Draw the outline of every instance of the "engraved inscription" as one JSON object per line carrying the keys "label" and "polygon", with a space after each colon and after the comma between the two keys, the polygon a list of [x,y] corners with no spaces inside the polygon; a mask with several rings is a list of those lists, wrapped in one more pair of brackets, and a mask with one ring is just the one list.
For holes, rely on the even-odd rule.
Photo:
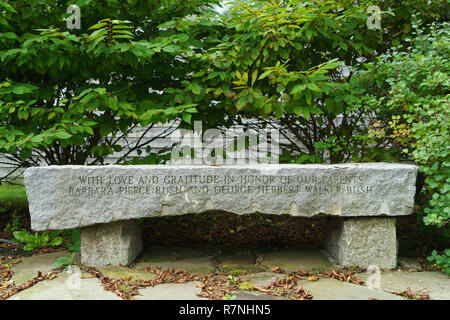
{"label": "engraved inscription", "polygon": [[69,195],[83,197],[105,197],[125,195],[144,195],[154,194],[158,195],[185,194],[206,194],[210,195],[245,194],[291,194],[308,193],[320,195],[359,194],[373,195],[376,187],[364,185],[364,177],[360,175],[316,175],[312,174],[306,175],[229,175],[197,174],[175,175],[171,174],[159,176],[148,175],[142,176],[120,175],[102,176],[98,175],[73,177],[72,182],[68,189]]}

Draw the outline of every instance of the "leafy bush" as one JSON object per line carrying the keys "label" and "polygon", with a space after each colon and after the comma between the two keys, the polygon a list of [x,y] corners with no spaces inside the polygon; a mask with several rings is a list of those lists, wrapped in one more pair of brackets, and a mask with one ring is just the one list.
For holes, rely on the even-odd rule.
{"label": "leafy bush", "polygon": [[[0,98],[0,152],[11,162],[23,167],[43,165],[80,164],[101,164],[106,156],[121,150],[128,133],[138,126],[147,127],[176,118],[188,121],[196,111],[194,102],[186,100],[182,103],[167,88],[179,86],[179,81],[191,79],[190,74],[196,70],[196,53],[208,48],[208,41],[202,41],[217,30],[203,24],[191,24],[191,34],[182,33],[171,28],[159,26],[177,18],[182,19],[192,15],[200,15],[207,12],[217,0],[173,1],[143,1],[137,6],[134,1],[109,1],[107,6],[101,1],[78,1],[82,14],[82,29],[68,30],[64,18],[68,16],[65,9],[75,1],[54,1],[48,0],[34,1],[32,6],[24,5],[23,1],[0,1]],[[146,147],[150,141],[138,139],[136,144],[129,144],[126,153]]]}
{"label": "leafy bush", "polygon": [[428,260],[435,263],[437,267],[438,267],[444,272],[450,275],[450,249],[446,249],[448,250],[445,250],[443,255],[439,255],[437,251],[435,249],[432,253],[430,257],[428,257]]}
{"label": "leafy bush", "polygon": [[429,34],[421,35],[422,31],[416,24],[414,28],[416,37],[405,53],[393,52],[395,58],[392,63],[388,63],[385,67],[390,68],[390,74],[388,80],[392,87],[390,96],[387,105],[392,108],[405,111],[400,115],[394,116],[390,124],[394,139],[405,145],[403,152],[410,155],[420,166],[421,170],[425,175],[426,190],[431,197],[428,207],[424,209],[426,215],[424,219],[425,223],[445,226],[450,220],[450,93],[450,26],[447,22],[440,26],[432,25]]}
{"label": "leafy bush", "polygon": [[[425,14],[428,21],[434,21],[441,18],[445,1],[435,1],[431,3],[416,1],[401,2],[397,1],[323,1],[274,0],[270,1],[240,1],[225,16],[219,17],[212,22],[200,16],[195,19],[195,23],[213,23],[221,25],[224,31],[215,41],[216,45],[204,51],[200,58],[202,62],[191,81],[181,81],[182,86],[174,90],[181,103],[192,101],[197,104],[198,113],[191,116],[210,126],[227,126],[235,123],[248,125],[247,118],[258,118],[258,123],[252,122],[252,129],[262,130],[275,124],[289,142],[282,146],[285,151],[283,162],[307,163],[328,161],[332,163],[363,160],[398,159],[398,154],[391,155],[392,149],[384,149],[384,144],[370,151],[366,144],[367,128],[371,122],[370,114],[366,108],[351,109],[353,99],[348,82],[354,73],[346,74],[344,66],[362,68],[364,62],[374,61],[376,55],[386,52],[394,42],[399,43],[410,34],[411,14],[417,11]],[[383,30],[367,28],[367,6],[377,4],[381,9]],[[170,27],[189,33],[188,22],[183,20]]]}
{"label": "leafy bush", "polygon": [[346,105],[347,93],[346,79],[342,77],[340,67],[344,62],[352,60],[352,56],[369,56],[373,54],[373,47],[382,42],[382,33],[375,30],[369,30],[366,25],[365,6],[356,6],[349,2],[323,1],[256,1],[251,3],[242,2],[237,5],[220,21],[226,28],[227,34],[217,41],[217,45],[202,56],[203,66],[195,75],[192,82],[181,82],[186,87],[178,89],[178,94],[182,97],[192,97],[198,105],[199,114],[193,115],[211,123],[218,123],[229,126],[231,118],[238,122],[244,122],[245,118],[262,117],[261,124],[267,125],[267,119],[280,122],[282,130],[296,134],[296,139],[307,147],[312,159],[321,161],[321,155],[327,152],[332,156],[334,162],[341,161],[338,150],[323,144],[337,140],[359,144],[353,138],[355,131],[362,132],[357,127],[357,119],[362,117],[356,113],[348,116],[349,120],[342,126],[331,125],[338,115],[343,113]]}
{"label": "leafy bush", "polygon": [[[416,21],[412,26],[412,37],[406,41],[406,45],[395,47],[387,54],[381,56],[377,63],[369,64],[368,71],[360,74],[358,86],[363,83],[367,94],[361,98],[360,103],[376,113],[379,121],[371,130],[375,140],[386,140],[391,142],[391,148],[403,153],[404,157],[410,156],[420,167],[421,172],[425,175],[425,194],[429,200],[428,205],[424,210],[425,214],[424,221],[426,225],[432,224],[444,228],[449,228],[450,216],[450,55],[450,25],[446,22],[424,26],[416,15]],[[443,256],[433,253],[432,259],[446,270],[446,263],[450,262],[447,252]]]}
{"label": "leafy bush", "polygon": [[24,244],[24,250],[29,251],[38,248],[46,246],[57,246],[61,244],[63,239],[57,235],[60,233],[59,231],[50,233],[44,232],[41,235],[37,232],[33,234],[25,230],[20,231],[13,232],[14,238],[20,242],[20,243]]}

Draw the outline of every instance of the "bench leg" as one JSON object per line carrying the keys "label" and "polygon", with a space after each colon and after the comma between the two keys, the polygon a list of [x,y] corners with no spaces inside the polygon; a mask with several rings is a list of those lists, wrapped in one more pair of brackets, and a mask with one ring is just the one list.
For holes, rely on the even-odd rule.
{"label": "bench leg", "polygon": [[383,268],[387,268],[391,269],[397,267],[397,244],[396,235],[395,218],[375,217],[347,218],[339,218],[333,217],[327,223],[325,239],[325,247],[339,265],[346,266],[355,266],[366,267],[373,265]]}
{"label": "bench leg", "polygon": [[139,255],[142,250],[142,232],[141,228],[136,220],[130,220],[128,221],[120,221],[104,224],[100,224],[86,227],[81,229],[81,263],[85,265],[94,267],[99,266],[104,266],[109,264],[114,265],[119,265],[121,264],[126,266],[132,263],[135,258]]}

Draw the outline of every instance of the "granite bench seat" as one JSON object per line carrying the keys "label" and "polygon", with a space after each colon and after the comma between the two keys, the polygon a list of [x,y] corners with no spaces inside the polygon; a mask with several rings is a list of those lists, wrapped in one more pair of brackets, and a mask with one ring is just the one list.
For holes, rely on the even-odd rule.
{"label": "granite bench seat", "polygon": [[379,163],[318,165],[271,164],[219,166],[193,165],[164,166],[160,165],[120,166],[53,166],[28,168],[24,174],[31,218],[32,229],[37,231],[81,228],[81,263],[92,266],[111,264],[130,264],[142,250],[141,231],[137,222],[139,218],[197,213],[215,210],[241,214],[258,213],[279,215],[284,214],[302,217],[328,216],[325,246],[338,263],[345,266],[360,266],[377,265],[382,268],[396,268],[397,250],[395,217],[409,215],[413,211],[417,167],[412,165]]}

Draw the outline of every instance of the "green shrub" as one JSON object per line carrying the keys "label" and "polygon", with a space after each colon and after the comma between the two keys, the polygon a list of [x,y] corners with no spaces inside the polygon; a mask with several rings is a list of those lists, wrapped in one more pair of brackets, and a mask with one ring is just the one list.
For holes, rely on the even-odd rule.
{"label": "green shrub", "polygon": [[439,268],[444,272],[450,275],[450,249],[446,249],[448,250],[445,250],[443,255],[439,255],[437,251],[435,250],[433,251],[431,256],[427,258],[430,262],[434,262],[438,268]]}
{"label": "green shrub", "polygon": [[[102,164],[106,156],[122,151],[122,146],[125,142],[132,151],[137,151],[149,144],[141,139],[128,145],[127,134],[137,126],[146,127],[177,118],[188,123],[195,112],[195,102],[175,96],[169,87],[178,87],[183,80],[189,81],[198,68],[196,55],[209,47],[211,42],[206,39],[217,30],[211,24],[193,23],[189,17],[207,14],[218,0],[170,1],[134,1],[107,1],[107,5],[101,1],[78,1],[83,21],[80,29],[67,29],[65,18],[66,8],[75,1],[38,0],[31,5],[23,5],[23,1],[0,1],[0,124],[0,152],[8,156],[11,162],[20,167],[38,166],[43,162],[50,165],[75,164]],[[176,31],[174,19],[187,20],[190,32]],[[39,154],[39,162],[32,155]]]}
{"label": "green shrub", "polygon": [[[358,107],[362,105],[375,112],[379,120],[372,130],[373,140],[384,140],[390,143],[391,148],[403,153],[403,157],[409,157],[420,166],[420,171],[426,176],[424,195],[429,202],[424,211],[424,223],[446,229],[443,234],[448,233],[450,218],[450,109],[449,105],[450,89],[450,23],[436,23],[422,27],[420,19],[416,16],[416,21],[413,25],[412,37],[406,41],[406,45],[392,48],[390,53],[381,56],[377,62],[368,65],[368,71],[361,73],[355,87],[363,84],[366,95],[361,95]],[[434,251],[431,259],[444,270],[448,270],[449,258],[447,249],[443,256]]]}
{"label": "green shrub", "polygon": [[44,232],[41,235],[37,232],[33,234],[25,230],[20,231],[13,232],[14,238],[20,242],[20,243],[24,244],[24,250],[29,251],[38,248],[46,246],[59,246],[62,242],[62,238],[57,235],[61,232],[58,231],[50,233]]}

